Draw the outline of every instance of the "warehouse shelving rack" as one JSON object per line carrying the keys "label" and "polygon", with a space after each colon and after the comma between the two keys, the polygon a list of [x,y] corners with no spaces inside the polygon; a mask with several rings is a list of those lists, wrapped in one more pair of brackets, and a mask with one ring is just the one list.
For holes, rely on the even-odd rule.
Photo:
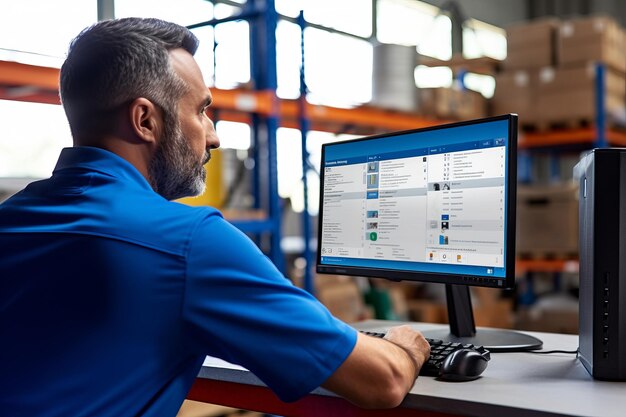
{"label": "warehouse shelving rack", "polygon": [[[619,130],[608,126],[607,122],[606,101],[606,64],[598,62],[595,66],[595,104],[594,124],[584,128],[549,130],[537,132],[526,132],[520,136],[519,145],[524,154],[520,156],[520,181],[525,182],[530,182],[529,158],[532,151],[554,149],[558,152],[562,148],[570,148],[581,150],[611,146],[626,146],[626,130]],[[552,176],[556,177],[557,172],[552,172]],[[551,165],[556,168],[556,164]]]}
{"label": "warehouse shelving rack", "polygon": [[[590,126],[582,128],[550,130],[539,132],[527,132],[521,135],[519,145],[521,151],[519,156],[520,178],[521,182],[529,182],[531,175],[531,163],[532,153],[536,151],[542,152],[546,151],[550,153],[551,170],[550,175],[553,179],[559,178],[557,157],[562,150],[575,150],[580,151],[611,146],[626,146],[626,130],[618,129],[608,125],[606,107],[606,64],[598,62],[595,65],[595,84],[594,123]],[[579,259],[517,259],[516,264],[516,275],[524,276],[527,282],[526,293],[520,295],[520,300],[525,300],[525,304],[532,303],[535,297],[531,292],[533,291],[533,282],[535,273],[551,273],[555,288],[560,287],[561,274],[566,273],[577,273],[579,269]]]}
{"label": "warehouse shelving rack", "polygon": [[[229,220],[243,231],[254,234],[268,233],[272,235],[270,257],[280,269],[284,269],[284,258],[280,248],[280,202],[277,191],[276,154],[276,131],[279,126],[302,129],[302,124],[307,123],[307,129],[334,132],[344,130],[348,126],[365,134],[377,131],[410,129],[435,125],[443,121],[420,117],[414,114],[389,111],[366,106],[354,109],[344,109],[310,104],[303,100],[286,100],[277,98],[275,92],[275,74],[255,73],[261,80],[254,90],[239,89],[227,90],[212,88],[215,112],[221,120],[249,123],[258,137],[265,129],[267,148],[267,180],[271,183],[266,194],[266,206],[261,206],[259,197],[254,199],[262,215],[249,218],[239,213]],[[573,147],[580,149],[608,146],[626,146],[626,132],[607,127],[604,102],[605,64],[596,64],[596,124],[586,128],[523,133],[520,138],[520,149],[527,154],[520,157],[520,180],[528,179],[529,153],[537,150],[558,149],[564,147]],[[6,99],[59,104],[58,91],[59,69],[35,66],[13,62],[0,61],[0,99]],[[547,265],[545,261],[522,260],[519,270],[527,272],[546,271],[558,272],[560,261]],[[249,18],[266,19],[254,32],[257,39],[255,43],[276,41],[263,38],[262,26],[266,32],[273,23],[264,12],[247,12]],[[256,52],[264,51],[266,58],[256,58],[276,61],[274,47],[254,48]],[[312,291],[312,278],[305,277],[305,289]],[[255,189],[255,198],[264,192],[258,183]],[[261,176],[261,164],[254,164],[260,169],[255,174],[256,179]],[[258,148],[253,157],[261,159]],[[571,269],[571,263],[567,263],[567,269]],[[214,19],[210,24],[218,24]],[[228,21],[236,20],[232,16]]]}

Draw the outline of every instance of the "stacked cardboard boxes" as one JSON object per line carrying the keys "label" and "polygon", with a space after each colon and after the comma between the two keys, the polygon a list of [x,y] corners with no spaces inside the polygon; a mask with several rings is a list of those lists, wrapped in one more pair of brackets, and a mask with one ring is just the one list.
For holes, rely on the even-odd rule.
{"label": "stacked cardboard boxes", "polygon": [[365,304],[362,293],[353,277],[333,275],[319,275],[315,277],[315,293],[320,302],[336,317],[348,323],[360,321],[373,318],[373,314]]}
{"label": "stacked cardboard boxes", "polygon": [[626,90],[626,51],[625,47],[626,35],[616,21],[607,16],[593,16],[564,21],[560,24],[557,38],[558,66],[551,75],[548,71],[540,78],[537,108],[545,121],[581,120],[594,121],[596,114],[596,63],[602,63],[605,67],[605,107],[607,118],[612,124],[623,124],[626,120],[625,112]]}
{"label": "stacked cardboard boxes", "polygon": [[[537,113],[535,118],[539,123],[556,124],[571,121],[591,121],[595,119],[596,105],[596,65],[592,62],[575,65],[577,66],[555,68],[547,67],[540,70],[535,92]],[[606,114],[609,120],[616,122],[624,121],[624,108],[626,89],[626,78],[611,68],[607,68],[605,75],[604,102]]]}
{"label": "stacked cardboard boxes", "polygon": [[535,119],[534,102],[534,92],[537,81],[535,74],[535,70],[520,70],[506,71],[496,75],[496,89],[491,104],[491,110],[493,115],[512,113],[518,114],[521,123],[534,123]]}
{"label": "stacked cardboard boxes", "polygon": [[505,71],[528,70],[532,70],[548,66],[554,66],[556,62],[556,45],[555,40],[556,32],[559,26],[559,20],[554,18],[547,18],[534,21],[514,24],[507,28],[507,43],[508,47],[507,58],[504,63]]}
{"label": "stacked cardboard boxes", "polygon": [[556,34],[559,23],[558,19],[551,18],[515,24],[507,27],[507,58],[504,62],[504,71],[496,76],[496,87],[492,103],[492,114],[517,113],[522,124],[532,124],[536,122],[537,113],[535,107],[535,92],[538,81],[538,73],[541,68],[552,67],[556,64]]}
{"label": "stacked cardboard boxes", "polygon": [[495,114],[514,112],[519,114],[521,126],[534,125],[545,126],[574,124],[593,121],[596,115],[596,63],[602,63],[605,67],[605,107],[609,120],[618,124],[626,123],[625,103],[626,99],[626,37],[623,30],[612,18],[605,16],[594,16],[563,21],[548,19],[513,25],[507,28],[508,54],[505,64],[505,71],[496,77],[496,89],[491,110]]}
{"label": "stacked cardboard boxes", "polygon": [[547,185],[519,186],[517,191],[517,209],[516,250],[519,256],[539,258],[548,256],[561,258],[575,256],[578,252],[578,185],[572,182],[563,185]]}
{"label": "stacked cardboard boxes", "polygon": [[581,18],[565,21],[560,24],[558,34],[558,61],[560,66],[567,67],[584,65],[590,62],[602,62],[613,69],[622,73],[626,72],[626,60],[625,39],[623,30],[612,18],[605,16],[592,16],[594,17]]}

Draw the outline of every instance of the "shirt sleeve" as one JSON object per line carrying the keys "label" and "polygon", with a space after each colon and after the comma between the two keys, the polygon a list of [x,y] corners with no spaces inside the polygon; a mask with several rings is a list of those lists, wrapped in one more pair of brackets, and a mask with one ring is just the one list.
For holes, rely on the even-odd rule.
{"label": "shirt sleeve", "polygon": [[284,401],[294,401],[321,385],[344,361],[352,351],[356,342],[356,330],[333,317],[326,308],[307,292],[296,287],[284,277],[248,237],[218,215],[213,215],[202,220],[192,236],[189,248],[183,318],[190,325],[193,341],[204,353],[241,365],[255,374]]}

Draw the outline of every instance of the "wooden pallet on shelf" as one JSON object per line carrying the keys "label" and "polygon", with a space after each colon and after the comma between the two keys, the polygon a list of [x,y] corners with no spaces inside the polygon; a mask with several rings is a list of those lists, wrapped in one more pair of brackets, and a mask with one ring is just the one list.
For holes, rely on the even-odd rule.
{"label": "wooden pallet on shelf", "polygon": [[545,258],[535,258],[537,259],[529,258],[524,259],[522,258],[517,258],[515,266],[516,275],[520,275],[529,272],[548,272],[552,273],[557,272],[562,272],[577,273],[579,270],[579,260],[576,258],[557,258],[553,259]]}

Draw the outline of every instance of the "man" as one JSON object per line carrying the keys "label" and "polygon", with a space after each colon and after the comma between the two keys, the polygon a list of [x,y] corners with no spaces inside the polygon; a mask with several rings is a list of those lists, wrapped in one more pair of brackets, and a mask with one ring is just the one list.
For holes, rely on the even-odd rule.
{"label": "man", "polygon": [[364,336],[333,317],[319,302],[286,280],[248,238],[226,222],[214,208],[192,208],[168,200],[203,193],[206,161],[220,144],[206,110],[212,99],[193,56],[198,40],[184,27],[153,19],[131,18],[101,22],[85,30],[73,42],[61,72],[61,97],[72,132],[75,147],[64,149],[51,178],[33,183],[0,206],[0,415],[15,416],[120,415],[175,416],[207,353],[239,364],[251,370],[285,401],[294,401],[320,385],[363,407],[394,407],[406,396],[430,350],[423,336],[406,326],[392,329],[385,340]]}

